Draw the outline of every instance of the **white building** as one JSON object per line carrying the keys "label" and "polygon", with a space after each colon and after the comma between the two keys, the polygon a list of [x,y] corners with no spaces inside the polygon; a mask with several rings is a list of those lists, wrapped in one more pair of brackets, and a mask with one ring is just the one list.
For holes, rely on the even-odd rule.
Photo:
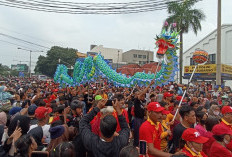
{"label": "white building", "polygon": [[91,52],[95,53],[93,52],[97,53],[101,53],[102,57],[103,55],[105,60],[106,59],[112,62],[113,63],[121,63],[122,61],[122,55],[123,51],[122,49],[110,48],[103,47],[103,45],[98,45],[100,46],[95,45],[91,45],[90,47],[90,51],[88,52],[92,53]]}
{"label": "white building", "polygon": [[[192,56],[194,52],[198,49],[204,50],[209,53],[209,64],[216,64],[216,60],[217,44],[217,31],[216,29],[204,38],[185,51],[183,55],[183,67],[186,66],[194,65],[194,63],[192,60]],[[224,24],[226,25],[222,25],[221,32],[221,60],[222,64],[232,65],[232,24]],[[184,71],[186,69],[183,69],[183,73]]]}

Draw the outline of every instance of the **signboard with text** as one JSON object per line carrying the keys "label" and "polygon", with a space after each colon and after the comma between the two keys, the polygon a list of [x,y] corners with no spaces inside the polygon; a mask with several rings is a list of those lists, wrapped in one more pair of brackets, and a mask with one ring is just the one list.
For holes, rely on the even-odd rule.
{"label": "signboard with text", "polygon": [[[216,73],[216,64],[208,64],[206,65],[198,65],[197,69],[196,69],[195,73]],[[185,66],[184,69],[184,73],[192,73],[195,67],[194,65],[192,66]]]}

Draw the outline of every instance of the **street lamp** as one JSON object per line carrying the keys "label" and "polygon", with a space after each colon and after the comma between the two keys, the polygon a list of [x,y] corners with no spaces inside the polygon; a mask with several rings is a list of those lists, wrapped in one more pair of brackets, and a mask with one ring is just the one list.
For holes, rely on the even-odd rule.
{"label": "street lamp", "polygon": [[18,49],[25,50],[25,51],[29,51],[30,52],[30,56],[29,67],[29,76],[31,79],[31,53],[34,52],[44,52],[41,50],[42,51],[34,50],[30,50],[18,47]]}

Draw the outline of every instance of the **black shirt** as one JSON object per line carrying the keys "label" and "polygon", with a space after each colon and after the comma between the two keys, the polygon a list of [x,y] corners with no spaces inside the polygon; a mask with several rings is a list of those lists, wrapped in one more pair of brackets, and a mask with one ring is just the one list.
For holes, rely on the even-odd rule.
{"label": "black shirt", "polygon": [[134,103],[134,113],[136,118],[140,118],[143,119],[145,115],[145,111],[144,104],[142,101],[137,98],[135,98]]}
{"label": "black shirt", "polygon": [[[184,131],[184,130],[188,129],[186,128],[180,123],[178,124],[174,127],[173,134],[173,147],[171,151],[171,153],[174,153],[175,152],[178,147],[179,149],[179,143],[182,135]],[[192,126],[191,128],[193,128]]]}
{"label": "black shirt", "polygon": [[95,107],[90,113],[85,115],[80,122],[80,132],[82,140],[84,145],[87,150],[92,151],[95,157],[118,157],[121,149],[127,145],[128,143],[130,131],[128,125],[124,116],[120,115],[118,117],[119,122],[121,129],[120,133],[119,131],[119,136],[114,137],[112,142],[104,142],[100,137],[96,135],[91,131],[91,127],[90,123],[100,110],[99,108]]}

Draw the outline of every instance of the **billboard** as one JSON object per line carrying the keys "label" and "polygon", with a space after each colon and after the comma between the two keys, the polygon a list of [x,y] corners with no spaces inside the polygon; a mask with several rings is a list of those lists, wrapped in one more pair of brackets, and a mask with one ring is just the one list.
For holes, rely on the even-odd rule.
{"label": "billboard", "polygon": [[11,65],[11,70],[14,70],[24,72],[28,72],[28,68],[27,64],[19,64],[15,65]]}

